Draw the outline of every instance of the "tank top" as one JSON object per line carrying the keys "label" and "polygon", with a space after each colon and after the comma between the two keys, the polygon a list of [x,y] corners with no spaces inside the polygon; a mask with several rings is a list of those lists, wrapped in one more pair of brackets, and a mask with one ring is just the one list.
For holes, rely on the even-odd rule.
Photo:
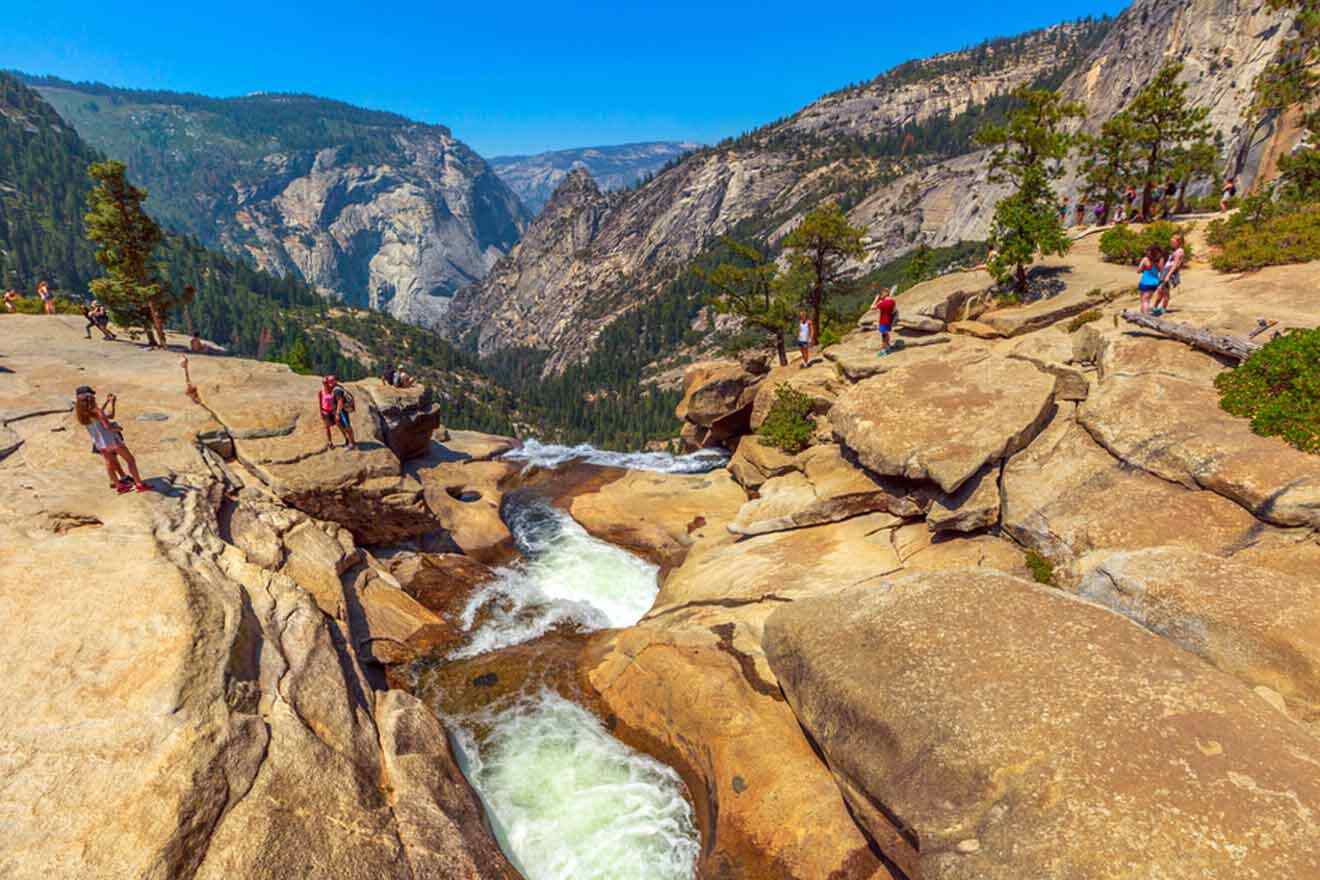
{"label": "tank top", "polygon": [[335,389],[328,392],[323,389],[319,392],[320,406],[322,413],[330,413],[334,412],[336,408],[335,397]]}
{"label": "tank top", "polygon": [[1161,273],[1159,267],[1152,266],[1142,271],[1140,279],[1140,285],[1144,287],[1156,287],[1160,284],[1161,278]]}
{"label": "tank top", "polygon": [[92,440],[94,449],[99,452],[119,445],[120,441],[119,437],[109,429],[98,419],[94,419],[85,426]]}
{"label": "tank top", "polygon": [[810,322],[800,322],[798,338],[799,343],[808,343],[810,340]]}

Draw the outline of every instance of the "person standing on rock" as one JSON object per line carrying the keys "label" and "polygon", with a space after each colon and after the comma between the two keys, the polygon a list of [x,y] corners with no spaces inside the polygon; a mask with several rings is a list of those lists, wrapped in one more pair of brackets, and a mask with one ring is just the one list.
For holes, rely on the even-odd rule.
{"label": "person standing on rock", "polygon": [[883,346],[877,357],[890,353],[893,349],[891,334],[896,315],[896,302],[893,296],[893,288],[882,288],[877,294],[870,307],[877,312],[877,331],[881,336]]}
{"label": "person standing on rock", "polygon": [[809,364],[810,345],[814,329],[806,311],[799,311],[798,345],[802,360],[799,368],[806,368]]}
{"label": "person standing on rock", "polygon": [[357,448],[349,413],[353,410],[350,394],[337,381],[335,375],[327,375],[323,381],[323,386],[318,395],[318,402],[327,440],[326,449],[333,448],[331,429],[336,423],[345,438],[347,448]]}
{"label": "person standing on rock", "polygon": [[1176,234],[1171,237],[1171,247],[1172,251],[1164,262],[1162,278],[1154,300],[1154,307],[1151,313],[1157,316],[1163,315],[1167,310],[1172,288],[1179,286],[1181,282],[1181,271],[1185,262],[1185,253],[1183,238],[1180,234]]}
{"label": "person standing on rock", "polygon": [[[97,404],[94,390],[88,386],[80,386],[75,393],[75,414],[78,422],[86,428],[92,440],[94,451],[103,457],[110,480],[110,487],[121,494],[134,489],[139,492],[151,491],[151,487],[142,481],[134,457],[125,444],[122,433],[113,421],[117,399],[114,394],[107,394],[104,409]],[[128,476],[120,466],[121,460]]]}
{"label": "person standing on rock", "polygon": [[1138,288],[1140,296],[1140,311],[1144,314],[1151,313],[1151,300],[1160,287],[1163,276],[1164,253],[1157,245],[1150,245],[1138,268],[1140,273]]}
{"label": "person standing on rock", "polygon": [[1219,207],[1221,212],[1227,212],[1229,208],[1229,203],[1236,195],[1236,185],[1234,177],[1229,177],[1224,183],[1221,194],[1221,199]]}
{"label": "person standing on rock", "polygon": [[50,289],[47,281],[43,280],[37,284],[37,293],[42,301],[45,314],[50,315],[55,315],[54,296]]}

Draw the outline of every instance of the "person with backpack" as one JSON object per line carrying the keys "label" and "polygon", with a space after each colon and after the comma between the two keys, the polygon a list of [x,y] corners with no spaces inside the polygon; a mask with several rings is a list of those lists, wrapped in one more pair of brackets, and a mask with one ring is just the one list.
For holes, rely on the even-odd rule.
{"label": "person with backpack", "polygon": [[883,288],[876,294],[870,309],[877,311],[877,330],[881,335],[883,347],[877,356],[883,356],[893,351],[891,336],[893,326],[897,319],[897,307],[893,294],[894,288],[887,289]]}
{"label": "person with backpack", "polygon": [[345,438],[347,448],[356,449],[356,442],[352,428],[350,414],[355,410],[355,403],[352,395],[347,389],[340,385],[334,375],[329,375],[324,378],[322,387],[318,394],[318,402],[327,441],[325,449],[333,449],[331,427],[337,424]]}

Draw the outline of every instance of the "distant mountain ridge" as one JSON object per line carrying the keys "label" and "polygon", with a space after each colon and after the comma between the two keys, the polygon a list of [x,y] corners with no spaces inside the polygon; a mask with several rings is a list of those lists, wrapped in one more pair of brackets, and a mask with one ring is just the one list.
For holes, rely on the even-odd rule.
{"label": "distant mountain ridge", "polygon": [[477,281],[519,239],[532,215],[483,159],[443,127],[310,95],[261,93],[227,99],[164,91],[145,91],[22,75],[90,145],[127,164],[131,178],[151,192],[149,207],[167,226],[231,253],[245,255],[266,271],[295,275],[349,305],[381,309],[415,324],[434,325],[459,287]]}
{"label": "distant mountain ridge", "polygon": [[518,195],[534,214],[539,214],[555,190],[574,169],[581,168],[591,176],[602,190],[609,191],[624,189],[646,179],[701,146],[695,142],[681,141],[656,141],[553,151],[530,155],[500,156],[488,160],[493,169]]}

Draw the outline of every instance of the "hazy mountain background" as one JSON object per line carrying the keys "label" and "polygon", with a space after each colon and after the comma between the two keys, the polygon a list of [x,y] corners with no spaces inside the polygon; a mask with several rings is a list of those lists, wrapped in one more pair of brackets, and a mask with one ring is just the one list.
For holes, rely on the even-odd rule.
{"label": "hazy mountain background", "polygon": [[572,170],[581,168],[591,176],[602,190],[609,191],[623,189],[646,180],[701,145],[694,142],[658,141],[652,142],[551,151],[532,155],[498,156],[488,160],[493,169],[518,195],[533,214],[539,214],[555,190]]}

